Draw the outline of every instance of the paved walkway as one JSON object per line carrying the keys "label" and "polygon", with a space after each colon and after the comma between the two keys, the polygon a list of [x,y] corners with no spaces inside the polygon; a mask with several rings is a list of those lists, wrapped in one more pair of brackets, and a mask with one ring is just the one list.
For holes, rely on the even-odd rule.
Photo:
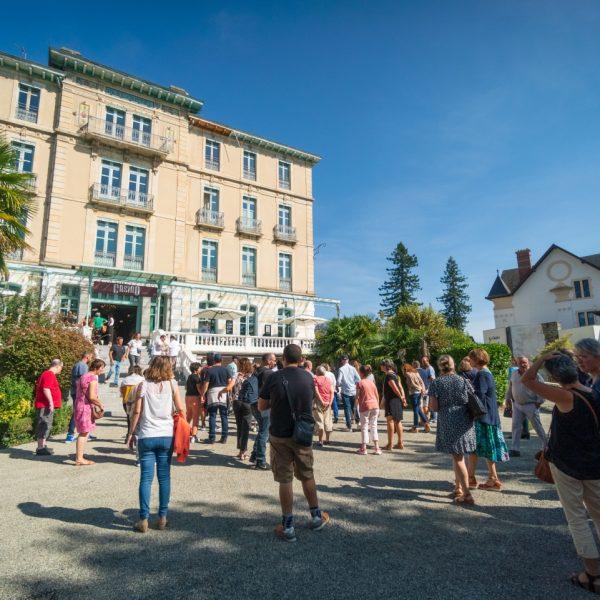
{"label": "paved walkway", "polygon": [[[94,598],[399,598],[588,598],[587,594],[568,585],[564,577],[579,565],[554,488],[536,481],[532,471],[537,439],[522,444],[523,457],[499,468],[506,487],[502,493],[476,492],[477,506],[470,508],[455,507],[448,497],[451,465],[448,457],[433,453],[433,434],[408,434],[405,451],[365,457],[355,456],[360,434],[334,431],[332,447],[314,452],[321,506],[331,512],[333,526],[317,534],[306,529],[304,500],[297,495],[298,544],[286,544],[273,538],[272,530],[280,515],[272,473],[252,471],[235,459],[235,437],[225,446],[194,446],[188,463],[173,466],[170,527],[165,533],[152,529],[145,536],[131,532],[136,515],[138,474],[132,453],[124,446],[125,422],[119,409],[98,426],[98,440],[90,444],[89,453],[98,463],[92,468],[74,468],[72,458],[74,447],[57,440],[50,442],[56,453],[52,458],[35,458],[31,444],[0,452],[0,505],[4,508],[0,548],[0,598]],[[114,390],[102,385],[102,397],[112,396],[108,403],[118,407]]]}

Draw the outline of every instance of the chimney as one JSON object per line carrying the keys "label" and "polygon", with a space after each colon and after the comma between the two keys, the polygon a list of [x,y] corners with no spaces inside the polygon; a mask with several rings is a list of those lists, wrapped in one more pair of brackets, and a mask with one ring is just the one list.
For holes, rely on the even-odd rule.
{"label": "chimney", "polygon": [[528,276],[532,269],[531,260],[531,250],[527,248],[520,250],[516,251],[517,263],[518,270],[519,274],[519,281],[522,281]]}

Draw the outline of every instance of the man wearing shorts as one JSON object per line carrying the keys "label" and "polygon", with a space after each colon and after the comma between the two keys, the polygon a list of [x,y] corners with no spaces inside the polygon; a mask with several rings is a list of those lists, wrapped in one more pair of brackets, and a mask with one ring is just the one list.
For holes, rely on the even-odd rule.
{"label": "man wearing shorts", "polygon": [[[310,511],[310,530],[319,531],[330,521],[329,514],[319,508],[313,469],[313,456],[312,447],[301,446],[293,438],[294,420],[290,403],[294,406],[294,413],[312,418],[314,383],[312,375],[298,366],[302,361],[301,347],[293,343],[285,347],[283,354],[284,368],[273,373],[267,378],[260,392],[258,409],[262,411],[271,409],[270,434],[271,453],[270,460],[275,481],[279,483],[279,495],[282,512],[282,520],[275,530],[278,537],[289,542],[296,542],[293,513],[293,476],[301,482]],[[287,395],[284,385],[287,385]]]}

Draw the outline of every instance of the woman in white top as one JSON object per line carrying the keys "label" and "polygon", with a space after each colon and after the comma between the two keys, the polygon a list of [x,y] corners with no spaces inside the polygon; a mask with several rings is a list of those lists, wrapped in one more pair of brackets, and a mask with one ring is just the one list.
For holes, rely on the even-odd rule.
{"label": "woman in white top", "polygon": [[136,432],[141,473],[139,486],[140,518],[134,529],[143,533],[148,529],[149,506],[155,463],[159,487],[159,510],[158,529],[163,530],[167,524],[167,514],[170,495],[170,469],[173,441],[173,406],[185,416],[185,410],[180,398],[177,384],[174,379],[170,360],[168,356],[159,356],[153,358],[145,374],[145,380],[137,387],[135,408],[131,420],[128,438],[129,446],[133,445],[133,433]]}

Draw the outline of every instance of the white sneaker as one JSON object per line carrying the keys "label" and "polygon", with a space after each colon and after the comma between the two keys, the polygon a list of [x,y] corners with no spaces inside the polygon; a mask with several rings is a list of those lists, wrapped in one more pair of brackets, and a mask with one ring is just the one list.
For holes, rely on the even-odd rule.
{"label": "white sneaker", "polygon": [[190,445],[194,444],[196,441],[195,436],[190,436],[190,440],[189,438]]}

